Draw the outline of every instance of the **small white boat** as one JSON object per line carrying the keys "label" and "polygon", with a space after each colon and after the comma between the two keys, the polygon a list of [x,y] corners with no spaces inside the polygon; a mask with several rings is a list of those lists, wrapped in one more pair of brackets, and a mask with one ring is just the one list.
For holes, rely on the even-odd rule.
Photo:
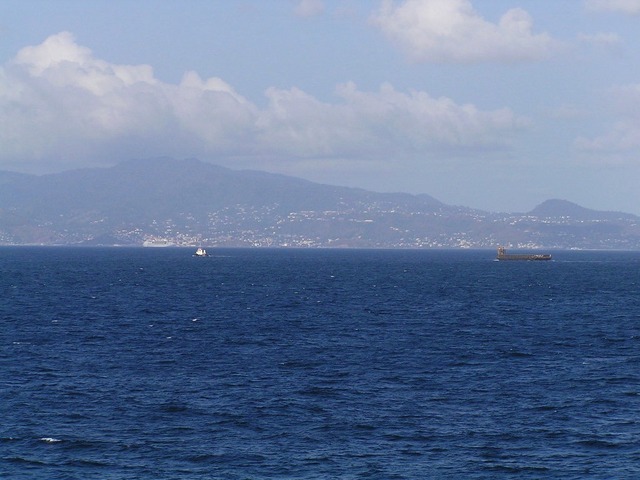
{"label": "small white boat", "polygon": [[209,256],[205,249],[200,247],[199,247],[193,255],[195,257],[207,257]]}

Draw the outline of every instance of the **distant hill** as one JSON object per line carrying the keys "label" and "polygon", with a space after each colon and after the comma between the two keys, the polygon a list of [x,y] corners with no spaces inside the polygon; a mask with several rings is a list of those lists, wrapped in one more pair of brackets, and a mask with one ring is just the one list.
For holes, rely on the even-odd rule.
{"label": "distant hill", "polygon": [[551,218],[565,217],[582,220],[612,220],[624,218],[625,219],[633,219],[635,215],[619,212],[599,211],[588,209],[566,200],[554,199],[550,199],[535,207],[529,214],[541,217],[553,217]]}
{"label": "distant hill", "polygon": [[191,159],[179,161],[167,158],[126,161],[111,168],[78,170],[51,175],[33,176],[4,173],[0,178],[5,187],[0,193],[0,207],[12,209],[26,209],[38,217],[71,213],[78,210],[99,212],[112,217],[117,215],[128,220],[161,215],[173,215],[182,211],[202,212],[219,209],[231,205],[276,205],[280,211],[315,209],[334,209],[344,202],[368,202],[372,200],[402,201],[420,205],[436,207],[444,204],[427,195],[380,194],[352,188],[323,185],[292,177],[256,171],[237,171]]}
{"label": "distant hill", "polygon": [[407,248],[493,248],[497,245],[526,248],[613,248],[640,249],[639,218],[629,214],[593,211],[563,200],[548,200],[526,214],[493,213],[445,204],[426,194],[376,193],[360,189],[318,184],[297,178],[257,171],[237,171],[191,159],[156,158],[124,162],[110,168],[77,170],[42,176],[0,172],[0,244],[95,245],[137,245],[158,243],[179,245],[238,246]]}

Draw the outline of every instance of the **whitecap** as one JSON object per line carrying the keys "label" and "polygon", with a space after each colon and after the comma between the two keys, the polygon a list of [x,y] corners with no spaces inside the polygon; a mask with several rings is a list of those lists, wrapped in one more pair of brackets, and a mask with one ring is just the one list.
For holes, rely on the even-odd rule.
{"label": "whitecap", "polygon": [[38,440],[48,443],[57,443],[62,441],[62,440],[51,437],[43,437]]}

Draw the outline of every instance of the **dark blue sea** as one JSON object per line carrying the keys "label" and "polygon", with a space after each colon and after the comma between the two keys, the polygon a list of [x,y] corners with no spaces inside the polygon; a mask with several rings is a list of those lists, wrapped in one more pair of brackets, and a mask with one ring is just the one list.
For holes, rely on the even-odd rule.
{"label": "dark blue sea", "polygon": [[213,250],[210,258],[193,258],[191,249],[2,247],[0,251],[0,478],[13,480],[164,479],[609,479],[640,478],[640,252],[555,252],[552,262],[495,262],[494,251]]}

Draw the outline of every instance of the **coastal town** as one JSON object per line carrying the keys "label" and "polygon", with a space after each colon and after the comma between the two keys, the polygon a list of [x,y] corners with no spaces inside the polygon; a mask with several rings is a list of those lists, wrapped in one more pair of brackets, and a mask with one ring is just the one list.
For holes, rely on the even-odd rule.
{"label": "coastal town", "polygon": [[[210,247],[379,248],[492,248],[505,242],[511,248],[533,249],[546,248],[573,249],[635,249],[640,248],[640,223],[632,218],[604,219],[578,219],[567,216],[541,217],[529,214],[488,213],[464,208],[450,208],[439,211],[408,210],[398,205],[373,205],[341,210],[305,210],[279,214],[277,206],[256,208],[236,205],[198,217],[193,213],[184,213],[175,218],[155,219],[147,225],[140,225],[130,229],[120,229],[113,232],[111,244],[138,245],[149,247],[206,245]],[[76,242],[91,243],[96,237],[75,238]]]}

